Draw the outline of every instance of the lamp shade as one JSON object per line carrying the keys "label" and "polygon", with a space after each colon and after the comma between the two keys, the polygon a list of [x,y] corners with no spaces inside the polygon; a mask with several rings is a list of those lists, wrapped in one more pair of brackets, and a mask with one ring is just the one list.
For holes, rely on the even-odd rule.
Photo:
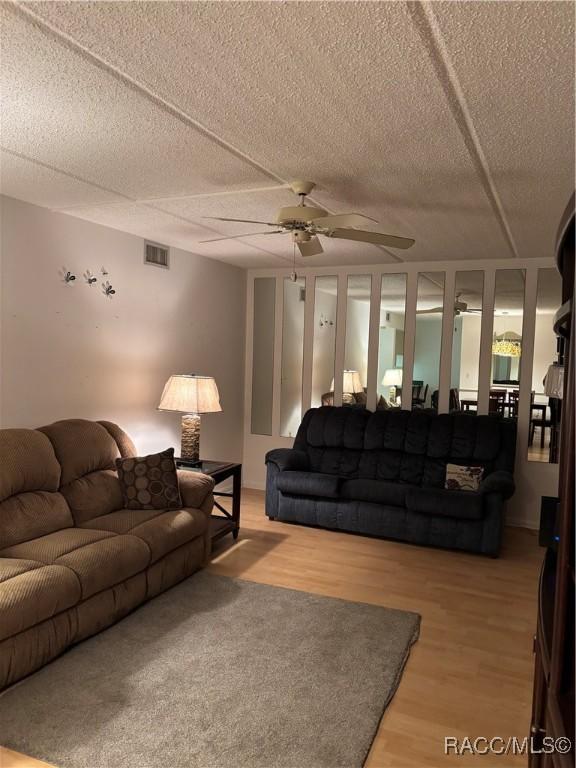
{"label": "lamp shade", "polygon": [[170,377],[164,388],[158,409],[191,414],[218,412],[222,410],[219,399],[218,389],[214,378],[195,374],[177,374]]}
{"label": "lamp shade", "polygon": [[381,383],[382,386],[395,387],[402,387],[402,380],[403,372],[401,368],[395,368],[393,369],[386,369]]}
{"label": "lamp shade", "polygon": [[508,357],[521,357],[521,343],[522,337],[514,331],[507,331],[494,337],[492,348],[492,354],[494,355]]}
{"label": "lamp shade", "polygon": [[[363,388],[359,372],[355,370],[343,370],[343,384],[342,389],[343,393],[359,393],[363,391]],[[334,378],[331,384],[331,390],[334,391]]]}
{"label": "lamp shade", "polygon": [[547,396],[558,399],[563,399],[564,373],[564,366],[558,363],[554,363],[549,366],[545,379],[544,391]]}

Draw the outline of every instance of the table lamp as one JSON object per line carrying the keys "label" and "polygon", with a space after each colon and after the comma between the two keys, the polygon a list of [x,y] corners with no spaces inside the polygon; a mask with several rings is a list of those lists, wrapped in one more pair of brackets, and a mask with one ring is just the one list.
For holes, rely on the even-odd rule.
{"label": "table lamp", "polygon": [[[342,390],[343,394],[353,394],[363,392],[363,387],[361,381],[359,372],[355,370],[343,370],[343,385]],[[334,392],[334,379],[332,379],[331,387],[331,391]]]}
{"label": "table lamp", "polygon": [[181,458],[189,462],[199,462],[199,455],[200,427],[201,423],[200,414],[218,412],[222,410],[219,399],[218,389],[214,378],[195,374],[177,374],[170,377],[164,388],[158,410],[176,411],[182,413]]}
{"label": "table lamp", "polygon": [[396,401],[396,388],[402,387],[402,378],[403,372],[401,368],[395,368],[393,369],[386,369],[381,384],[390,388],[389,394],[390,402],[395,403]]}

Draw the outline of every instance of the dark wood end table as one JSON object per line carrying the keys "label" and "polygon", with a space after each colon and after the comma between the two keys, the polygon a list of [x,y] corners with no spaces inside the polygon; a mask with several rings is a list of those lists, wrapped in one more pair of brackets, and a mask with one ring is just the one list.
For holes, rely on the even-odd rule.
{"label": "dark wood end table", "polygon": [[[204,473],[214,478],[216,486],[227,479],[232,477],[232,492],[214,491],[214,507],[222,514],[211,514],[211,536],[213,542],[232,532],[234,540],[238,538],[240,526],[241,482],[242,464],[232,462],[221,462],[201,459],[197,462],[187,462],[181,459],[176,459],[177,469]],[[228,510],[218,502],[217,498],[228,498],[232,500],[232,511]]]}

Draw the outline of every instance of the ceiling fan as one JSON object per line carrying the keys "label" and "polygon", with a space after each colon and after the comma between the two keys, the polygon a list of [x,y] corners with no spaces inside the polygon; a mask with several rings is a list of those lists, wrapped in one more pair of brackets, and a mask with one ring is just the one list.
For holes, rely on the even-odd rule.
{"label": "ceiling fan", "polygon": [[[482,308],[470,308],[467,303],[459,300],[463,292],[459,292],[456,296],[453,308],[454,315],[457,316],[466,313],[482,313]],[[421,310],[417,310],[416,314],[431,314],[442,313],[444,309],[443,306],[440,306],[429,309]]]}
{"label": "ceiling fan", "polygon": [[283,207],[277,213],[275,222],[258,221],[221,217],[202,217],[220,221],[260,224],[275,228],[273,231],[258,232],[233,236],[214,238],[199,242],[206,243],[258,235],[281,234],[289,233],[293,241],[298,247],[303,257],[312,256],[324,253],[318,236],[358,241],[395,248],[404,249],[410,248],[416,242],[412,239],[359,229],[369,223],[376,221],[359,213],[353,213],[330,215],[323,209],[316,206],[307,206],[305,200],[316,184],[306,181],[293,181],[290,186],[293,192],[300,197],[300,204],[296,206]]}

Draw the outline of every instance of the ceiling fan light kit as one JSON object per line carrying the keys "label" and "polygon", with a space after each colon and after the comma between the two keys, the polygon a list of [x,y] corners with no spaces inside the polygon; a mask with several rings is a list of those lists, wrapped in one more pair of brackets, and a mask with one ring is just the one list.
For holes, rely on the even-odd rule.
{"label": "ceiling fan light kit", "polygon": [[306,198],[315,186],[314,182],[306,181],[293,181],[290,186],[293,192],[300,197],[300,205],[280,208],[274,222],[268,222],[218,217],[204,217],[221,221],[257,224],[263,224],[269,227],[273,227],[275,231],[258,232],[233,236],[215,238],[203,241],[203,243],[268,234],[283,234],[290,233],[302,256],[307,257],[324,253],[318,236],[362,242],[394,248],[405,249],[409,248],[415,243],[413,239],[400,237],[372,231],[361,230],[360,227],[377,223],[374,219],[358,213],[330,214],[325,210],[316,206],[306,206]]}

